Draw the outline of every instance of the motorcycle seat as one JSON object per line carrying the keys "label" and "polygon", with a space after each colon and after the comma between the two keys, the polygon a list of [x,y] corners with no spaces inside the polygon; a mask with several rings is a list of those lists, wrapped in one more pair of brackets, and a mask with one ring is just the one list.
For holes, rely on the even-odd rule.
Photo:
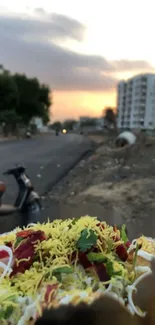
{"label": "motorcycle seat", "polygon": [[3,205],[0,205],[0,216],[3,216],[11,214],[17,211],[17,208],[12,205],[5,204],[1,204]]}

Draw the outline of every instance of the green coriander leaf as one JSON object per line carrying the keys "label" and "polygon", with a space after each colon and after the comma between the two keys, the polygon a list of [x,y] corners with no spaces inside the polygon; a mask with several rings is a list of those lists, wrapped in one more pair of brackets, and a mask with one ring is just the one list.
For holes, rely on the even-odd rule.
{"label": "green coriander leaf", "polygon": [[60,267],[53,270],[52,275],[54,275],[57,279],[60,283],[62,280],[62,274],[65,273],[63,274],[68,274],[73,273],[73,272],[72,268],[64,266],[65,267]]}
{"label": "green coriander leaf", "polygon": [[8,306],[5,311],[4,318],[4,319],[8,319],[12,314],[14,310],[13,306]]}
{"label": "green coriander leaf", "polygon": [[1,309],[0,312],[0,319],[8,319],[11,315],[13,312],[14,308],[11,306],[9,306],[5,309]]}
{"label": "green coriander leaf", "polygon": [[81,252],[85,252],[89,249],[91,248],[96,244],[97,240],[97,236],[94,232],[93,230],[89,230],[89,232],[87,228],[85,228],[81,233],[81,237],[79,239],[77,243],[77,247]]}
{"label": "green coriander leaf", "polygon": [[63,273],[68,274],[73,273],[73,271],[71,267],[63,266],[65,267],[61,267],[54,269],[52,273],[53,275],[58,274],[62,274]]}
{"label": "green coriander leaf", "polygon": [[109,276],[112,277],[122,275],[122,271],[121,270],[119,271],[115,271],[113,266],[113,262],[109,259],[108,259],[106,264],[104,265],[106,265],[106,269]]}
{"label": "green coriander leaf", "polygon": [[126,226],[123,224],[120,230],[120,235],[123,242],[126,243],[128,242],[128,238],[126,232]]}
{"label": "green coriander leaf", "polygon": [[14,248],[17,248],[19,244],[24,238],[22,237],[17,237],[16,242],[15,240]]}
{"label": "green coriander leaf", "polygon": [[92,262],[105,263],[107,261],[107,257],[106,257],[101,253],[96,253],[90,252],[92,253],[87,254],[87,257],[90,262]]}

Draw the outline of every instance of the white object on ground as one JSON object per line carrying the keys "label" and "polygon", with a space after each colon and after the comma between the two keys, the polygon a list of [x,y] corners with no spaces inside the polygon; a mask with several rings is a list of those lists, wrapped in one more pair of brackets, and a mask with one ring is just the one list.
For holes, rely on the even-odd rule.
{"label": "white object on ground", "polygon": [[131,145],[135,143],[136,141],[136,137],[133,133],[128,131],[125,131],[123,132],[117,137],[115,141],[117,145],[117,142],[119,142],[119,140],[124,140],[128,143],[127,144]]}

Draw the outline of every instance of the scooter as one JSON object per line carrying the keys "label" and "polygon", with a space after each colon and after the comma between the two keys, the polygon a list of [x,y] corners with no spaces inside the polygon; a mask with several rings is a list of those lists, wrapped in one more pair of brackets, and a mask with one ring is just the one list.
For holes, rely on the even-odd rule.
{"label": "scooter", "polygon": [[6,185],[2,182],[0,182],[0,220],[5,216],[11,215],[15,215],[16,213],[20,214],[21,220],[21,224],[18,226],[25,226],[29,223],[34,223],[38,221],[41,210],[41,200],[38,194],[35,192],[30,179],[26,173],[25,172],[26,170],[24,166],[20,165],[16,167],[8,170],[3,174],[6,175],[12,175],[15,179],[18,185],[18,194],[16,199],[14,205],[6,205],[1,203],[3,195],[6,190]]}

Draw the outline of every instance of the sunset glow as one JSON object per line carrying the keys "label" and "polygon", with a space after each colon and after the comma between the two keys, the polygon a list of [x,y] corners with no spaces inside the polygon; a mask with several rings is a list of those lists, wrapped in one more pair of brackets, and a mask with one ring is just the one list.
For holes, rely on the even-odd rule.
{"label": "sunset glow", "polygon": [[101,116],[103,111],[104,107],[108,106],[112,106],[115,107],[116,103],[116,94],[115,92],[107,93],[101,93],[97,92],[92,93],[86,92],[54,92],[54,96],[53,100],[54,104],[52,110],[52,115],[53,113],[52,119],[58,119],[63,120],[67,117],[78,119],[80,115],[81,116]]}

